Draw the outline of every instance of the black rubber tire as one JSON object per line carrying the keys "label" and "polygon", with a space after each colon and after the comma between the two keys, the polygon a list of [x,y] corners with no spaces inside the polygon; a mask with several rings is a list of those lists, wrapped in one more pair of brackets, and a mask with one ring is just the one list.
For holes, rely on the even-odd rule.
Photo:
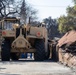
{"label": "black rubber tire", "polygon": [[48,43],[48,49],[46,55],[46,60],[49,59],[50,55],[50,47]]}
{"label": "black rubber tire", "polygon": [[36,51],[34,55],[35,62],[36,61],[41,61],[45,60],[46,55],[45,52],[45,48],[44,41],[41,39],[37,39],[35,42],[35,47]]}
{"label": "black rubber tire", "polygon": [[52,48],[52,60],[56,62],[58,61],[58,52],[56,50],[56,45],[53,45]]}
{"label": "black rubber tire", "polygon": [[2,42],[1,49],[1,60],[4,61],[10,61],[10,45],[9,41],[5,40]]}
{"label": "black rubber tire", "polygon": [[20,55],[21,54],[17,55],[17,53],[11,53],[11,58],[12,60],[17,61],[19,59]]}

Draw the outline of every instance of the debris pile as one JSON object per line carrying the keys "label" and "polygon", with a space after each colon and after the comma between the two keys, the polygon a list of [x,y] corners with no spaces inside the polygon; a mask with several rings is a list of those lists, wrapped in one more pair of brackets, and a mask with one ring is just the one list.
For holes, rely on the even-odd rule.
{"label": "debris pile", "polygon": [[76,31],[74,30],[67,32],[58,42],[57,46],[57,50],[59,54],[58,53],[59,57],[59,61],[65,65],[72,67],[75,67],[76,65]]}

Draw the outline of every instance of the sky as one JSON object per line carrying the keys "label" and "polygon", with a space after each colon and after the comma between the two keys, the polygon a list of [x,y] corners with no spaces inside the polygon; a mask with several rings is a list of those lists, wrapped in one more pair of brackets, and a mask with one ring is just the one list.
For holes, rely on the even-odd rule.
{"label": "sky", "polygon": [[28,2],[27,3],[31,4],[33,8],[37,9],[38,11],[38,13],[37,13],[40,20],[45,19],[43,18],[48,18],[50,15],[53,19],[56,18],[60,17],[60,16],[65,14],[66,16],[66,9],[68,6],[72,6],[73,4],[72,0],[24,0]]}

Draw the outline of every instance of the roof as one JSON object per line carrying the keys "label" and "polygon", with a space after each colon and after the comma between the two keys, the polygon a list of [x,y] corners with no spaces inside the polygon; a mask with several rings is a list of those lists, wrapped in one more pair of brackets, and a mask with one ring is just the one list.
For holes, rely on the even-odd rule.
{"label": "roof", "polygon": [[14,17],[6,17],[2,19],[6,20],[4,21],[13,20],[20,20],[20,18]]}
{"label": "roof", "polygon": [[67,32],[58,42],[57,46],[61,47],[62,45],[67,44],[71,44],[75,42],[76,40],[76,31],[74,30]]}

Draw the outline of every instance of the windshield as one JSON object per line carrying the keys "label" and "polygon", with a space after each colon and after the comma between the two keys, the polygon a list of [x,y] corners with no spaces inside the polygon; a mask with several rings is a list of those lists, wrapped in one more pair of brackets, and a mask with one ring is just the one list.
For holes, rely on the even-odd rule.
{"label": "windshield", "polygon": [[9,30],[13,29],[13,25],[16,24],[20,24],[16,21],[4,21],[4,29]]}
{"label": "windshield", "polygon": [[13,23],[9,22],[5,22],[4,25],[4,29],[11,30],[12,28]]}

